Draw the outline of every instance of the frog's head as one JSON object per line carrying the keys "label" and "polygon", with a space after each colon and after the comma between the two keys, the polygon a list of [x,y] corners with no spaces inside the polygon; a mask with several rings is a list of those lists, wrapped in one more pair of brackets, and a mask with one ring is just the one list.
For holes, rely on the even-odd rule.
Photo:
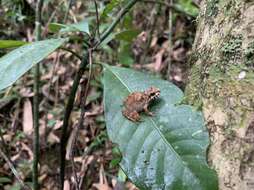
{"label": "frog's head", "polygon": [[147,91],[146,89],[145,94],[149,97],[149,101],[151,101],[158,98],[160,94],[160,89],[157,88],[152,86],[153,87],[150,87]]}

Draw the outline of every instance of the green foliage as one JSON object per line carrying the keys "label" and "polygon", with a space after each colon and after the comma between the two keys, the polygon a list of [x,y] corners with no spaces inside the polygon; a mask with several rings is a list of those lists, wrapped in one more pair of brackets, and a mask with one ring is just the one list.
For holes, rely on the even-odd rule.
{"label": "green foliage", "polygon": [[76,32],[78,31],[83,32],[88,34],[90,33],[89,30],[89,25],[88,20],[85,20],[81,21],[81,22],[68,25],[57,23],[50,23],[49,27],[50,31],[54,32],[58,32],[59,31],[60,33],[71,32]]}
{"label": "green foliage", "polygon": [[56,33],[54,32],[58,32],[63,28],[67,28],[68,26],[68,25],[57,23],[50,23],[48,27],[49,29],[49,31],[53,32]]}
{"label": "green foliage", "polygon": [[0,2],[1,8],[3,8],[4,13],[4,17],[9,20],[13,23],[15,24],[20,23],[18,24],[25,22],[23,21],[27,21],[32,20],[32,17],[34,17],[34,10],[26,0],[3,0],[1,1]]}
{"label": "green foliage", "polygon": [[[106,122],[108,134],[111,140],[118,145],[122,155],[121,167],[132,181],[141,189],[157,189],[178,190],[182,189],[187,190],[214,190],[218,189],[217,178],[215,172],[208,168],[206,161],[206,150],[209,143],[209,139],[207,131],[204,125],[204,119],[201,112],[194,111],[192,107],[187,105],[175,105],[183,99],[183,94],[181,90],[171,83],[145,74],[128,69],[109,66],[105,65],[104,78],[104,103]],[[152,86],[155,86],[161,89],[161,97],[151,106],[151,110],[155,113],[154,117],[142,115],[142,122],[136,123],[130,121],[123,116],[121,112],[124,98],[130,93],[134,91],[142,91]]]}
{"label": "green foliage", "polygon": [[125,1],[127,0],[111,0],[111,2],[107,4],[103,10],[102,15],[101,13],[101,18],[104,19],[110,14],[112,14],[114,8],[118,7],[119,5]]}
{"label": "green foliage", "polygon": [[127,29],[129,30],[125,30],[116,34],[115,37],[116,39],[121,40],[128,42],[132,42],[133,40],[141,31],[136,29]]}
{"label": "green foliage", "polygon": [[199,11],[199,9],[195,6],[193,4],[192,0],[178,0],[175,5],[178,9],[182,10],[188,14],[194,17],[196,17],[198,15]]}
{"label": "green foliage", "polygon": [[21,46],[26,44],[28,43],[23,41],[9,40],[0,40],[0,48],[13,48]]}
{"label": "green foliage", "polygon": [[118,56],[119,61],[122,65],[129,66],[133,64],[134,63],[134,59],[132,58],[131,49],[131,44],[127,42],[122,42],[124,41],[120,42],[120,46]]}
{"label": "green foliage", "polygon": [[115,146],[112,150],[112,152],[113,158],[110,163],[110,167],[113,168],[117,166],[121,161],[121,157],[122,159],[121,154],[118,148],[116,147]]}
{"label": "green foliage", "polygon": [[[114,50],[107,44],[114,40],[118,40],[119,42],[118,50],[118,54],[117,58],[122,65],[128,66],[133,65],[134,61],[131,51],[131,45],[133,40],[141,31],[133,28],[132,21],[130,14],[123,20],[123,24],[120,29],[118,28],[116,32],[113,32],[106,37],[100,45],[100,47],[108,52],[113,52]],[[51,32],[58,33],[56,32],[62,33],[80,31],[89,34],[97,34],[96,17],[94,16],[89,16],[82,22],[75,24],[67,25],[59,23],[49,23],[49,29]],[[99,30],[101,35],[110,26],[109,22],[113,19],[106,16],[109,14],[113,14],[115,8],[119,7],[128,1],[124,0],[113,0],[104,7],[99,7],[103,4],[99,4],[98,10],[100,15],[100,23]],[[95,9],[92,5],[89,10],[95,13]],[[75,33],[70,35],[76,35]]]}
{"label": "green foliage", "polygon": [[11,183],[13,181],[9,178],[5,177],[0,177],[0,187],[1,185],[2,184],[7,183]]}
{"label": "green foliage", "polygon": [[69,25],[65,28],[61,29],[60,32],[68,32],[79,31],[89,34],[90,32],[89,33],[89,28],[88,21],[86,20],[84,20],[78,23],[76,23]]}
{"label": "green foliage", "polygon": [[[115,39],[119,40],[118,58],[119,62],[120,63],[126,66],[129,66],[133,64],[134,62],[134,60],[131,52],[132,50],[131,45],[133,40],[140,32],[139,30],[135,29],[128,29],[120,32],[114,33],[113,33],[110,39],[111,40]],[[126,26],[130,28],[133,26],[128,25],[130,26]]]}
{"label": "green foliage", "polygon": [[4,89],[12,84],[31,68],[33,66],[38,63],[46,57],[65,42],[66,40],[67,39],[63,39],[59,38],[61,39],[53,39],[35,42],[20,47],[12,51],[6,55],[0,58],[0,90]]}
{"label": "green foliage", "polygon": [[[101,45],[102,48],[107,51],[111,51],[111,49],[107,44],[111,41],[115,39],[119,41],[118,54],[117,58],[119,62],[120,63],[126,66],[131,66],[134,62],[131,51],[131,45],[133,40],[140,32],[140,30],[134,29],[133,25],[132,24],[132,19],[129,13],[122,21],[122,24],[120,28],[117,32],[112,32],[104,41]],[[105,6],[102,10],[103,10],[100,17],[101,23],[102,21],[101,25],[105,25],[111,18],[108,17],[108,15],[113,15],[116,8],[118,8],[127,3],[127,0],[113,0]],[[103,32],[104,30],[99,29]],[[121,30],[120,32],[118,31]]]}
{"label": "green foliage", "polygon": [[15,184],[12,186],[11,186],[9,190],[21,190],[22,188],[20,184],[17,183]]}

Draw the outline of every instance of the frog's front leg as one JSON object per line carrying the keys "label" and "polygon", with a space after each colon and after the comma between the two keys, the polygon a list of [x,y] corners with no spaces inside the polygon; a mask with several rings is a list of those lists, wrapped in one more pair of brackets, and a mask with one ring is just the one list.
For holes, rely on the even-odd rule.
{"label": "frog's front leg", "polygon": [[144,108],[145,113],[150,116],[154,116],[154,113],[153,113],[148,110],[148,106],[147,104]]}
{"label": "frog's front leg", "polygon": [[136,111],[130,111],[126,109],[122,111],[123,115],[130,120],[136,122],[140,121],[141,118],[138,112]]}

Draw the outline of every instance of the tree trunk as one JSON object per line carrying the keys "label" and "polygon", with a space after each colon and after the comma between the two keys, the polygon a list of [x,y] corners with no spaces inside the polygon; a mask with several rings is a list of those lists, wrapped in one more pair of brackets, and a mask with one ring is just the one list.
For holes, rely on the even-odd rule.
{"label": "tree trunk", "polygon": [[254,190],[254,2],[251,0],[203,0],[200,6],[201,10],[198,20],[198,27],[192,55],[189,62],[192,66],[190,82],[186,90],[187,99],[191,103],[197,106],[202,107],[210,134],[211,144],[208,155],[210,165],[217,171],[219,179],[219,185],[221,190]]}

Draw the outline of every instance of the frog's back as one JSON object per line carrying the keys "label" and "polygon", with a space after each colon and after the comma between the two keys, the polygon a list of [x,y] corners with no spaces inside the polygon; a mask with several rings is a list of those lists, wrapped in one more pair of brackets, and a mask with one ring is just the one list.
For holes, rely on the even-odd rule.
{"label": "frog's back", "polygon": [[140,92],[134,92],[132,93],[125,99],[124,104],[125,108],[129,110],[134,110],[139,111],[143,110],[143,107],[145,103],[144,94]]}

